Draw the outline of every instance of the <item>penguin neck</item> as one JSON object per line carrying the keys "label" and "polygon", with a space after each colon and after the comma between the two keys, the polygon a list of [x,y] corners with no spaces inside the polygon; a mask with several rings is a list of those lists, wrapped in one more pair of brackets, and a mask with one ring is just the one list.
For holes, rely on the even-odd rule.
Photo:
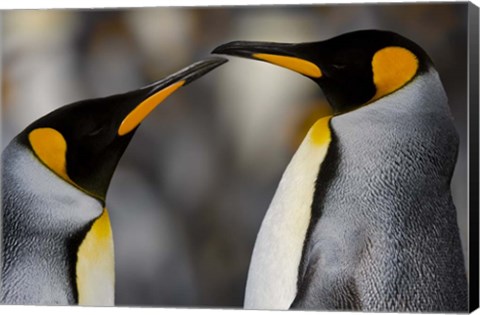
{"label": "penguin neck", "polygon": [[[309,257],[301,257],[309,228],[315,229],[315,222],[309,222],[312,218],[312,211],[316,211],[318,204],[312,204],[320,186],[332,192],[331,183],[323,183],[320,168],[325,166],[325,172],[328,165],[323,165],[330,142],[316,149],[309,144],[307,135],[285,171],[260,228],[252,255],[245,294],[245,309],[288,309],[296,296],[299,275],[303,275],[303,271],[299,269],[303,261]],[[446,131],[448,134],[435,134],[435,140],[440,136],[445,137],[444,146],[452,139],[451,155],[455,155],[455,134],[445,94],[437,73],[433,68],[419,75],[404,87],[364,107],[332,118],[331,123],[332,129],[323,130],[336,136],[332,139],[340,149],[342,166],[347,165],[348,174],[365,173],[370,167],[372,172],[378,171],[379,167],[373,162],[377,159],[384,161],[386,155],[395,156],[399,146],[417,139],[411,138],[420,131],[427,139],[436,132]],[[346,182],[353,184],[361,182],[361,178],[355,178],[356,182],[346,175],[336,179],[340,186]],[[447,131],[437,128],[439,122],[434,123],[432,128],[431,120],[444,120]],[[432,141],[422,149],[429,150]],[[397,137],[399,133],[406,138],[401,139]],[[352,210],[349,206],[346,211]],[[447,174],[450,170],[446,167]]]}
{"label": "penguin neck", "polygon": [[297,287],[298,270],[301,259],[304,242],[311,216],[311,205],[314,193],[316,178],[323,160],[326,155],[330,141],[329,116],[318,120],[310,130],[284,172],[276,192],[268,209],[259,231],[253,252],[249,270],[246,288],[244,307],[248,309],[288,309],[295,298]]}
{"label": "penguin neck", "polygon": [[[75,274],[77,251],[94,220],[101,215],[103,208],[100,202],[69,184],[54,174],[39,161],[30,150],[14,139],[3,152],[2,163],[3,237],[2,300],[14,303],[39,304],[72,304],[77,302],[78,296]],[[24,291],[24,301],[21,296],[12,296],[14,291]]]}
{"label": "penguin neck", "polygon": [[432,66],[429,69],[416,75],[412,80],[397,90],[355,110],[349,111],[343,114],[337,115],[335,119],[346,116],[353,116],[369,114],[374,119],[380,119],[389,124],[393,122],[403,123],[399,119],[398,114],[403,115],[399,118],[413,117],[417,114],[430,113],[443,116],[446,115],[451,116],[446,94],[437,71]]}
{"label": "penguin neck", "polygon": [[[455,218],[456,214],[450,191],[450,181],[456,161],[458,138],[449,109],[446,96],[437,73],[433,69],[418,76],[401,89],[370,104],[354,111],[333,117],[331,121],[332,142],[318,178],[312,208],[312,222],[307,237],[300,270],[300,281],[313,290],[303,290],[297,300],[305,304],[319,302],[317,296],[312,295],[312,291],[319,292],[321,285],[315,288],[315,283],[327,272],[332,272],[329,268],[342,271],[346,277],[355,277],[349,273],[353,266],[369,265],[372,256],[383,260],[376,263],[393,269],[382,276],[381,292],[387,287],[383,284],[395,283],[398,268],[408,272],[416,269],[405,268],[408,264],[398,265],[387,263],[390,259],[408,262],[417,253],[423,252],[425,244],[437,243],[434,231],[441,230],[442,237],[449,237],[459,232],[445,227],[446,218]],[[364,251],[370,251],[372,242],[376,244],[377,256],[364,255]],[[407,252],[400,252],[397,248],[408,248]],[[448,246],[442,243],[441,247],[447,251]]]}
{"label": "penguin neck", "polygon": [[[433,68],[419,75],[399,90],[355,111],[334,117],[331,122],[332,130],[338,150],[334,157],[335,161],[336,175],[334,180],[343,185],[341,188],[345,191],[345,185],[355,186],[356,181],[381,181],[386,174],[395,174],[398,185],[411,182],[412,187],[428,187],[428,192],[449,190],[450,180],[454,169],[458,147],[458,136],[450,110],[446,95],[437,72]],[[394,194],[393,187],[382,187],[382,192]]]}

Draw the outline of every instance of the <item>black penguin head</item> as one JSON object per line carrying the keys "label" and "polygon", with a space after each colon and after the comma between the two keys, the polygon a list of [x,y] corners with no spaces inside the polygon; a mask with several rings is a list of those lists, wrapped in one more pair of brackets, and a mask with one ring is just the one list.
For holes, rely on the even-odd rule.
{"label": "black penguin head", "polygon": [[212,53],[232,55],[265,61],[293,70],[314,80],[323,90],[335,113],[340,113],[348,111],[378,99],[395,91],[407,83],[416,75],[427,69],[431,63],[425,52],[415,43],[393,32],[373,30],[364,30],[344,34],[328,40],[317,42],[295,44],[235,41],[217,47]]}
{"label": "black penguin head", "polygon": [[104,202],[111,178],[120,159],[140,123],[162,101],[180,87],[186,85],[227,61],[223,58],[210,58],[196,63],[164,79],[137,90],[122,94],[102,98],[85,100],[62,107],[39,119],[26,128],[18,137],[21,142],[32,150],[38,159],[59,176],[71,184]]}

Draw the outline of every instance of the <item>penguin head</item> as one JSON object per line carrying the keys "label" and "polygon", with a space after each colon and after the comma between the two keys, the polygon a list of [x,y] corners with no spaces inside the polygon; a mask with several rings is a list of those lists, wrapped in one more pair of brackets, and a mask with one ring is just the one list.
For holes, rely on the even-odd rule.
{"label": "penguin head", "polygon": [[210,58],[196,63],[154,83],[134,91],[102,98],[84,100],[64,106],[37,120],[27,127],[17,138],[23,144],[30,149],[39,160],[53,172],[71,184],[103,202],[105,198],[111,178],[120,159],[139,125],[154,108],[175,91],[179,88],[186,85],[227,61],[223,58]]}
{"label": "penguin head", "polygon": [[232,55],[264,61],[287,68],[308,77],[316,82],[323,91],[335,114],[349,111],[374,101],[399,89],[410,81],[421,72],[426,71],[431,64],[429,57],[417,44],[393,32],[374,30],[362,30],[341,35],[324,41],[294,44],[265,42],[234,41],[217,47],[212,53]]}

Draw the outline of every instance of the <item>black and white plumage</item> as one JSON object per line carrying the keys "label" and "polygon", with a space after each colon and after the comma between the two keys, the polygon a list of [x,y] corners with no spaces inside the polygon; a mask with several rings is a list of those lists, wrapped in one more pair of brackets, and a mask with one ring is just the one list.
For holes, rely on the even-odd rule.
{"label": "black and white plumage", "polygon": [[466,310],[468,299],[463,257],[456,219],[456,211],[450,193],[450,181],[456,161],[458,138],[448,106],[446,96],[436,71],[432,70],[416,78],[402,89],[376,102],[352,112],[334,117],[331,121],[333,138],[319,174],[312,206],[312,222],[305,246],[299,276],[298,292],[292,308],[349,309],[376,311],[457,311]]}
{"label": "black and white plumage", "polygon": [[219,46],[214,52],[265,61],[293,70],[314,80],[323,91],[333,109],[334,115],[323,118],[312,127],[288,166],[262,223],[253,252],[247,282],[244,307],[251,309],[286,309],[291,308],[329,310],[397,311],[466,311],[468,307],[468,289],[455,209],[451,196],[450,183],[457,156],[458,137],[439,76],[426,53],[415,43],[395,33],[383,31],[368,30],[349,33],[321,42],[294,44],[256,42],[232,42]]}
{"label": "black and white plumage", "polygon": [[[43,165],[30,151],[14,139],[4,151],[2,157],[2,210],[3,225],[1,302],[9,304],[34,304],[39,305],[52,304],[65,305],[78,303],[78,296],[75,274],[77,251],[93,222],[102,214],[103,206],[98,200],[64,181]],[[97,274],[98,292],[104,292],[98,305],[113,305],[114,280],[112,269],[110,274],[104,272]]]}
{"label": "black and white plumage", "polygon": [[159,81],[134,91],[102,98],[85,100],[64,106],[36,120],[12,140],[2,153],[2,225],[0,302],[4,304],[50,304],[114,305],[114,260],[113,237],[105,201],[111,178],[121,157],[138,127],[153,109],[179,88],[186,85],[226,62],[225,58],[210,58],[193,64]]}

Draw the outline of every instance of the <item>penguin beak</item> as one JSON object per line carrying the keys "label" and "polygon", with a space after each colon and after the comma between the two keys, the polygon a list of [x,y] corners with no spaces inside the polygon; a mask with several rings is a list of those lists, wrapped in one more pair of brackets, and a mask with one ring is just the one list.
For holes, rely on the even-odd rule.
{"label": "penguin beak", "polygon": [[298,44],[276,43],[264,42],[234,41],[217,47],[211,52],[215,54],[223,54],[265,61],[291,70],[314,79],[322,77],[322,72],[319,67],[314,63],[301,56]]}
{"label": "penguin beak", "polygon": [[125,116],[118,129],[118,135],[123,136],[131,132],[162,102],[179,88],[187,85],[193,81],[228,61],[226,58],[215,57],[214,58],[206,59],[193,64],[161,80],[140,89],[138,92],[144,95],[143,100],[137,105]]}

